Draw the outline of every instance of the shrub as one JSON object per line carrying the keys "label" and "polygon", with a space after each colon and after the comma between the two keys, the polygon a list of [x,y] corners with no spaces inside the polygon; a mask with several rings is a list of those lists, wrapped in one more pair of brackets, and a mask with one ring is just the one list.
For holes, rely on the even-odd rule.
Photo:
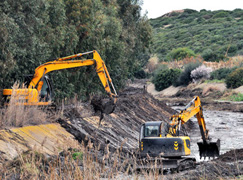
{"label": "shrub", "polygon": [[202,64],[198,62],[196,63],[190,63],[186,65],[184,70],[180,75],[178,78],[178,79],[174,85],[177,86],[183,85],[186,86],[192,81],[192,79],[190,75],[191,75],[191,71],[192,71],[201,65]]}
{"label": "shrub", "polygon": [[243,101],[243,94],[239,93],[237,94],[233,94],[235,95],[230,96],[230,100],[235,101]]}
{"label": "shrub", "polygon": [[217,54],[210,49],[207,49],[203,51],[201,55],[205,61],[215,61],[217,58]]}
{"label": "shrub", "polygon": [[155,85],[155,89],[158,91],[160,91],[170,86],[176,82],[181,72],[181,70],[177,69],[163,69],[156,74],[155,75],[152,81]]}
{"label": "shrub", "polygon": [[239,87],[243,85],[243,68],[238,68],[227,76],[226,81],[227,88],[235,88]]}
{"label": "shrub", "polygon": [[221,68],[216,70],[212,72],[211,71],[210,78],[211,79],[216,79],[220,80],[224,79],[232,72],[237,68],[235,67],[233,68]]}
{"label": "shrub", "polygon": [[195,54],[191,49],[187,48],[176,48],[178,49],[173,49],[172,51],[167,54],[166,59],[171,60],[180,60],[186,58],[186,57],[190,57],[195,56]]}
{"label": "shrub", "polygon": [[223,18],[228,16],[229,14],[229,13],[225,11],[221,11],[219,12],[212,17],[217,18]]}
{"label": "shrub", "polygon": [[212,68],[209,67],[208,69],[205,65],[202,65],[197,68],[191,71],[191,77],[194,83],[195,82],[196,82],[202,79],[209,79],[210,77],[210,73],[212,72]]}
{"label": "shrub", "polygon": [[147,77],[147,73],[142,69],[138,70],[138,71],[134,73],[134,77],[138,79],[145,79]]}

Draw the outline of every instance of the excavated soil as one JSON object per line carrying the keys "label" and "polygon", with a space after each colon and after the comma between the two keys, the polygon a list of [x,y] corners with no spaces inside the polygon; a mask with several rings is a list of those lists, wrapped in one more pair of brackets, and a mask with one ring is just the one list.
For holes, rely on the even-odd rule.
{"label": "excavated soil", "polygon": [[[89,104],[83,104],[78,107],[67,107],[64,112],[64,117],[58,120],[61,125],[81,142],[87,144],[89,140],[93,143],[93,146],[100,147],[99,155],[101,158],[104,154],[108,145],[109,151],[114,152],[118,149],[125,154],[130,154],[126,157],[131,157],[138,147],[139,130],[142,124],[147,121],[168,121],[170,116],[177,112],[165,104],[171,104],[169,99],[162,101],[157,100],[151,95],[146,92],[144,82],[133,84],[126,88],[120,93],[116,107],[113,113],[108,115],[105,115],[99,126],[100,115],[99,112],[94,115],[95,112]],[[221,138],[222,149],[220,157],[216,160],[200,161],[196,168],[192,170],[180,172],[181,173],[166,176],[166,179],[181,179],[181,177],[188,179],[198,179],[198,177],[209,179],[213,179],[228,176],[239,176],[243,171],[242,163],[243,159],[243,149],[230,150],[233,148],[242,147],[242,139],[240,135],[241,127],[236,124],[241,124],[241,110],[237,111],[239,115],[237,120],[238,115],[230,112],[216,111],[211,111],[207,109],[205,112],[205,116],[211,137],[215,139]],[[196,119],[194,119],[188,123],[186,128],[191,129],[189,132],[192,142],[192,155],[198,156],[198,150],[196,142],[201,140],[199,129],[196,123]],[[211,107],[215,109],[215,104],[202,100],[203,106]],[[183,106],[191,100],[185,99],[177,102]],[[234,135],[234,129],[239,132],[237,136],[236,141],[232,143]],[[227,104],[220,107],[223,109],[231,106],[230,104],[224,103]],[[226,134],[226,130],[231,131]]]}
{"label": "excavated soil", "polygon": [[[130,86],[125,89],[119,93],[119,97],[114,112],[108,115],[104,114],[104,117],[99,126],[100,116],[98,111],[96,116],[90,114],[94,113],[91,106],[87,105],[82,105],[81,104],[82,108],[78,107],[67,107],[64,112],[64,117],[59,119],[58,122],[68,131],[76,137],[79,141],[87,144],[89,138],[95,146],[100,146],[102,151],[105,147],[109,144],[110,151],[114,151],[122,145],[123,151],[132,153],[138,147],[138,143],[139,133],[141,125],[147,121],[168,121],[170,116],[176,112],[176,111],[172,109],[163,103],[155,99],[142,88],[132,87]],[[84,109],[89,109],[88,112],[93,112],[91,113],[83,112]]]}
{"label": "excavated soil", "polygon": [[197,165],[196,169],[181,172],[176,174],[170,175],[167,176],[166,179],[188,179],[192,180],[203,179],[227,179],[235,177],[240,177],[243,173],[243,149],[236,149],[227,152],[224,154],[220,155],[220,157],[215,160],[202,162]]}

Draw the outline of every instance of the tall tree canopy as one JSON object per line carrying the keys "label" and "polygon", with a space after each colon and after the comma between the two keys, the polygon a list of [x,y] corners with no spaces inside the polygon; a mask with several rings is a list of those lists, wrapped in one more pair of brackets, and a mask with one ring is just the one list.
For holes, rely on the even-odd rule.
{"label": "tall tree canopy", "polygon": [[[16,80],[21,80],[21,76],[25,74],[33,74],[36,67],[43,63],[56,58],[87,51],[96,50],[100,53],[107,66],[116,87],[119,88],[123,86],[126,79],[131,77],[145,65],[148,59],[151,40],[151,28],[146,16],[141,16],[140,0],[37,0],[1,0],[0,6],[0,88],[10,88]],[[95,72],[92,67],[83,67],[73,70],[64,70],[50,73],[50,75],[56,91],[56,96],[60,98],[69,97],[76,94],[80,97],[86,97],[92,92],[104,91]]]}

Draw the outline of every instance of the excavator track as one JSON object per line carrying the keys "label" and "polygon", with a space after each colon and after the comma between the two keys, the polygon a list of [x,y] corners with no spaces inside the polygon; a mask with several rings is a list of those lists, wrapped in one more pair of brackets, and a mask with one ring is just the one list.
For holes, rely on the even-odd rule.
{"label": "excavator track", "polygon": [[180,157],[176,158],[146,158],[137,160],[136,169],[139,170],[157,170],[155,169],[164,170],[169,170],[172,172],[178,172],[190,169],[194,169],[196,166],[196,159],[193,157]]}

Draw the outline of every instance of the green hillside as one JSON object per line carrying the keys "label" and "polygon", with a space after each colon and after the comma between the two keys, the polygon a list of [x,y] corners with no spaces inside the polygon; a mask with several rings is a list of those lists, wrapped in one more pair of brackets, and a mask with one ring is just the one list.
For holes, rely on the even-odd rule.
{"label": "green hillside", "polygon": [[231,57],[237,55],[243,55],[243,9],[236,9],[232,11],[218,10],[220,11],[213,11],[201,10],[200,12],[193,10],[189,9],[185,9],[184,12],[172,12],[155,19],[151,19],[150,22],[153,28],[154,36],[153,53],[157,54],[157,55],[161,61],[167,61],[171,59],[170,53],[173,49],[180,48],[187,48],[193,50],[195,54],[200,55],[207,61],[217,61]]}

